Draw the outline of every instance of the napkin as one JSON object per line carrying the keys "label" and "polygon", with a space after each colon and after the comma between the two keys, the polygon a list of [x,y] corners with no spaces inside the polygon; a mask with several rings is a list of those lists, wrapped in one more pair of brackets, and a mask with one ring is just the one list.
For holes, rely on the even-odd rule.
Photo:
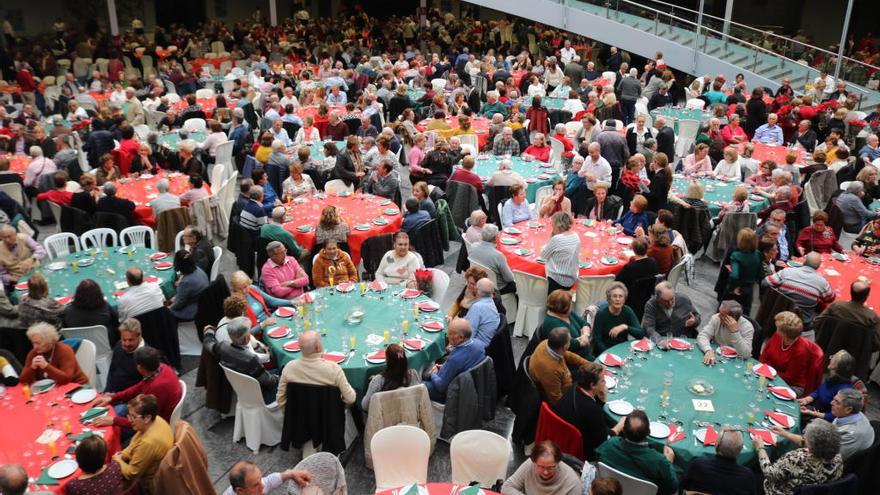
{"label": "napkin", "polygon": [[109,409],[106,407],[94,407],[82,413],[80,417],[81,421],[85,421],[93,419],[106,413]]}
{"label": "napkin", "polygon": [[336,288],[338,291],[343,292],[347,292],[353,289],[354,287],[354,283],[350,282],[343,282],[345,283],[338,284]]}
{"label": "napkin", "polygon": [[748,431],[751,434],[760,437],[764,442],[764,443],[772,446],[776,446],[776,441],[775,436],[770,430],[764,429],[759,429],[749,428]]}
{"label": "napkin", "polygon": [[533,183],[537,182],[537,179],[530,177],[524,179],[526,183]]}
{"label": "napkin", "polygon": [[297,227],[296,226],[296,230],[300,232],[310,232],[312,228],[311,225],[302,225]]}
{"label": "napkin", "polygon": [[422,292],[416,289],[406,289],[400,293],[400,297],[407,298],[414,298],[420,296]]}
{"label": "napkin", "polygon": [[84,440],[84,439],[89,437],[95,435],[95,433],[91,431],[85,431],[81,433],[80,434],[69,437],[71,441],[78,442]]}
{"label": "napkin", "polygon": [[154,267],[157,268],[166,268],[171,267],[174,265],[172,263],[163,261],[158,262],[154,263]]}
{"label": "napkin", "polygon": [[386,359],[385,350],[381,349],[383,350],[378,350],[371,354],[367,356],[369,358],[367,359],[378,360],[384,360]]}
{"label": "napkin", "polygon": [[314,297],[311,293],[306,293],[304,294],[298,298],[298,302],[302,303],[307,304],[314,302],[315,298]]}
{"label": "napkin", "polygon": [[150,275],[145,277],[145,281],[151,283],[159,282],[160,278],[154,275]]}
{"label": "napkin", "polygon": [[442,323],[438,321],[430,321],[421,325],[424,328],[432,330],[441,330],[444,328]]}
{"label": "napkin", "polygon": [[677,442],[686,438],[686,435],[683,430],[679,429],[677,425],[673,423],[669,425],[670,430],[670,434],[667,438],[667,444],[671,444]]}
{"label": "napkin", "polygon": [[691,344],[686,341],[676,338],[672,338],[674,339],[670,339],[669,344],[670,348],[677,350],[689,350],[692,348]]}
{"label": "napkin", "polygon": [[34,483],[37,485],[59,485],[59,481],[52,477],[48,475],[49,467],[47,467],[42,470],[40,475]]}
{"label": "napkin", "polygon": [[268,331],[269,337],[275,338],[279,338],[285,336],[289,332],[289,328],[286,326],[279,326]]}
{"label": "napkin", "polygon": [[602,363],[608,366],[613,366],[618,367],[622,365],[622,362],[620,358],[614,354],[608,353],[603,355],[602,359]]}
{"label": "napkin", "polygon": [[158,252],[150,255],[149,258],[151,260],[157,260],[162,259],[168,256],[167,253],[162,252]]}
{"label": "napkin", "polygon": [[402,489],[398,492],[398,495],[419,495],[419,488],[417,484],[413,484],[409,486]]}
{"label": "napkin", "polygon": [[283,347],[285,350],[293,352],[299,351],[299,344],[298,340],[294,341],[290,341],[284,344]]}
{"label": "napkin", "polygon": [[755,373],[766,378],[771,379],[775,378],[774,374],[771,368],[765,364],[761,364],[758,368],[754,369]]}
{"label": "napkin", "polygon": [[783,427],[787,429],[793,427],[794,421],[792,417],[786,414],[769,411],[765,410],[764,413],[771,419]]}
{"label": "napkin", "polygon": [[790,400],[796,399],[796,396],[792,390],[786,387],[777,387],[771,386],[767,388],[772,392],[776,394],[784,397]]}
{"label": "napkin", "polygon": [[634,348],[641,351],[650,351],[652,347],[652,345],[650,341],[646,338],[642,338],[642,339],[637,342],[637,343],[633,345]]}
{"label": "napkin", "polygon": [[43,392],[55,386],[55,382],[53,381],[51,382],[46,382],[46,383],[42,385],[36,386],[35,387],[39,392]]}
{"label": "napkin", "polygon": [[403,341],[404,345],[412,349],[419,350],[423,348],[424,343],[422,340],[418,339],[404,339]]}
{"label": "napkin", "polygon": [[333,362],[338,364],[345,360],[348,356],[341,354],[335,354],[325,353],[321,355],[324,360],[325,360]]}
{"label": "napkin", "polygon": [[398,209],[394,208],[390,208],[383,211],[387,215],[397,215],[401,212]]}
{"label": "napkin", "polygon": [[27,290],[28,288],[28,283],[26,282],[22,282],[15,285],[15,289],[20,290]]}
{"label": "napkin", "polygon": [[387,289],[387,284],[383,282],[377,280],[373,280],[375,281],[370,282],[369,287],[371,290],[378,291],[383,291]]}
{"label": "napkin", "polygon": [[295,308],[289,307],[280,307],[276,310],[277,316],[285,318],[290,317],[294,315],[296,311]]}
{"label": "napkin", "polygon": [[473,485],[460,489],[457,493],[457,495],[479,495],[481,488],[479,485]]}
{"label": "napkin", "polygon": [[704,439],[704,446],[712,446],[716,444],[718,435],[714,428],[710,424],[706,429],[706,433]]}
{"label": "napkin", "polygon": [[435,303],[429,302],[421,302],[418,307],[422,311],[429,312],[433,312],[438,310],[439,308]]}
{"label": "napkin", "polygon": [[719,354],[720,354],[726,357],[733,357],[737,356],[737,351],[733,348],[728,346],[724,346],[719,348]]}
{"label": "napkin", "polygon": [[59,304],[64,305],[68,304],[72,299],[74,297],[71,295],[60,297],[55,299]]}

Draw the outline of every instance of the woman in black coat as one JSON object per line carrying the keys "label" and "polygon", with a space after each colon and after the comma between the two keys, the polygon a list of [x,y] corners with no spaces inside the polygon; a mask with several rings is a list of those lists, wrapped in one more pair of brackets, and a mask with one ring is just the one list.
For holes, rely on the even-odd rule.
{"label": "woman in black coat", "polygon": [[756,129],[767,122],[768,110],[766,105],[763,100],[763,90],[760,88],[755,88],[752,93],[751,97],[746,104],[746,114],[745,131],[750,139],[753,137]]}

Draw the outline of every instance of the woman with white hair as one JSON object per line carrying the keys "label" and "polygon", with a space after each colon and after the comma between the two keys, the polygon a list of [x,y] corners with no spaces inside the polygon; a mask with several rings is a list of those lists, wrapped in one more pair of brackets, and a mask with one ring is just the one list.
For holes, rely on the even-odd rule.
{"label": "woman with white hair", "polygon": [[843,474],[843,461],[840,451],[840,435],[836,427],[827,421],[817,419],[807,426],[803,436],[804,443],[803,447],[785,454],[772,464],[760,436],[754,436],[753,442],[764,477],[764,491],[766,495],[789,495],[796,492],[803,485],[825,484],[839,479]]}
{"label": "woman with white hair", "polygon": [[137,152],[132,161],[129,168],[129,173],[137,177],[141,174],[145,174],[147,173],[154,174],[158,172],[159,166],[157,161],[152,158],[152,151],[148,143],[140,143]]}
{"label": "woman with white hair", "polygon": [[77,363],[75,353],[72,348],[65,344],[59,342],[60,337],[55,327],[48,323],[40,322],[29,327],[26,334],[33,347],[27,354],[20,377],[20,382],[24,384],[30,384],[40,379],[49,378],[61,385],[73,382],[83,385],[88,384],[88,378]]}
{"label": "woman with white hair", "polygon": [[535,134],[532,140],[532,145],[525,149],[522,154],[524,157],[527,155],[541,162],[548,162],[551,148],[546,142],[546,138],[544,134],[539,132]]}
{"label": "woman with white hair", "polygon": [[196,175],[205,176],[205,165],[193,155],[197,146],[193,140],[188,139],[181,142],[178,147],[179,161],[180,163],[179,168],[181,172],[191,176]]}
{"label": "woman with white hair", "polygon": [[36,189],[39,185],[40,178],[45,175],[52,175],[57,171],[57,167],[54,161],[44,156],[43,149],[36,145],[29,148],[29,153],[32,158],[25,171],[25,176],[23,180],[23,184],[28,190],[31,196],[36,195]]}
{"label": "woman with white hair", "polygon": [[482,240],[482,229],[485,225],[488,218],[485,212],[478,208],[471,213],[467,222],[469,226],[464,234],[464,238],[468,241],[472,243],[478,242]]}

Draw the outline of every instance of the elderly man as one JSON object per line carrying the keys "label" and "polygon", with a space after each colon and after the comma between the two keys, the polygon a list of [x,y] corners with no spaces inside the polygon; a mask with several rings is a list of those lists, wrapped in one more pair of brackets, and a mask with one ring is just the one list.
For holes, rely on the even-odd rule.
{"label": "elderly man", "polygon": [[340,112],[335,111],[330,113],[328,125],[327,123],[323,137],[334,141],[343,141],[350,133],[349,127],[341,118]]}
{"label": "elderly man", "polygon": [[269,130],[273,136],[273,143],[272,147],[275,152],[275,146],[274,142],[277,141],[281,143],[283,147],[290,146],[292,141],[287,132],[283,127],[283,121],[279,118],[273,122],[271,127]]}
{"label": "elderly man", "polygon": [[17,283],[22,276],[48,257],[46,251],[41,245],[25,234],[16,232],[15,228],[8,224],[0,227],[0,266],[0,277],[5,285],[11,285]]}
{"label": "elderly man", "polygon": [[135,203],[129,199],[119,198],[116,196],[117,188],[115,183],[111,182],[106,182],[102,187],[104,196],[97,201],[96,208],[96,212],[103,212],[119,214],[125,217],[129,225],[134,225],[133,213],[136,207]]}
{"label": "elderly man", "polygon": [[618,132],[613,121],[607,120],[602,131],[595,141],[601,146],[601,151],[602,157],[606,159],[612,169],[612,185],[616,185],[617,180],[623,167],[627,162],[630,156],[629,149],[625,137]]}
{"label": "elderly man", "polygon": [[39,186],[41,177],[54,174],[58,169],[54,161],[44,156],[42,148],[36,145],[29,148],[29,153],[32,158],[25,171],[25,175],[23,183],[30,197],[34,197],[37,193],[37,189]]}
{"label": "elderly man", "polygon": [[788,186],[784,186],[782,187],[778,187],[773,194],[773,202],[766,208],[757,214],[759,218],[764,219],[768,218],[773,211],[780,210],[787,213],[795,210],[791,200],[792,196],[792,188]]}
{"label": "elderly man", "polygon": [[376,168],[372,171],[363,188],[365,192],[390,199],[394,198],[400,187],[400,178],[394,161],[383,159]]}
{"label": "elderly man", "polygon": [[864,225],[869,221],[878,218],[879,212],[867,209],[862,201],[865,194],[864,182],[856,180],[850,182],[847,186],[846,190],[837,197],[837,205],[841,212],[843,219],[843,227],[845,232],[850,233],[859,233]]}
{"label": "elderly man", "polygon": [[125,293],[117,299],[119,318],[124,321],[129,318],[133,318],[162,307],[165,302],[165,297],[158,283],[152,282],[145,282],[143,272],[140,268],[132,267],[126,271],[126,280],[129,286]]}
{"label": "elderly man", "polygon": [[837,294],[827,281],[818,271],[822,261],[821,253],[811,252],[805,256],[803,266],[786,268],[767,277],[762,284],[775,288],[793,300],[800,310],[805,329],[804,335],[808,338],[812,337],[812,323],[817,312],[827,305],[833,302]]}
{"label": "elderly man", "polygon": [[699,313],[686,295],[677,295],[671,283],[664,281],[656,286],[654,296],[649,299],[644,308],[644,313],[642,325],[651,339],[662,347],[666,346],[665,339],[672,337],[693,337],[701,321]]}
{"label": "elderly man", "polygon": [[501,293],[514,293],[516,289],[513,274],[504,255],[497,250],[496,245],[496,239],[500,230],[496,225],[484,223],[480,233],[480,241],[473,244],[468,253],[469,258],[478,264],[486,268],[495,274],[495,278],[498,282],[498,287]]}
{"label": "elderly man", "polygon": [[163,178],[158,181],[156,187],[159,195],[150,202],[154,217],[158,218],[163,211],[181,207],[180,198],[176,195],[169,193],[170,184],[168,180]]}
{"label": "elderly man", "polygon": [[626,416],[623,426],[622,435],[611,437],[598,447],[596,451],[600,462],[634,477],[652,482],[658,486],[658,495],[669,495],[677,492],[678,486],[678,480],[673,463],[676,455],[668,445],[664,445],[662,454],[647,444],[647,437],[650,432],[650,427],[648,418],[644,411],[638,409]]}
{"label": "elderly man", "polygon": [[294,257],[287,255],[287,250],[281,242],[273,241],[267,245],[266,250],[269,258],[261,269],[261,282],[266,291],[272,296],[284,299],[292,299],[300,295],[309,283],[308,275],[299,264]]}
{"label": "elderly man", "polygon": [[126,90],[126,100],[127,108],[126,119],[131,126],[141,125],[145,123],[145,112],[142,103],[137,99],[135,89],[129,86]]}
{"label": "elderly man", "polygon": [[481,362],[485,357],[485,346],[473,337],[473,332],[470,322],[461,318],[455,318],[448,324],[447,339],[451,348],[444,364],[435,364],[429,370],[424,384],[428,389],[431,400],[440,403],[445,403],[448,386],[459,374],[466,372]]}
{"label": "elderly man", "polygon": [[301,358],[289,361],[283,368],[278,385],[276,399],[282,410],[285,406],[287,397],[287,383],[294,383],[330,386],[336,386],[340,391],[341,399],[348,406],[355,401],[356,393],[347,380],[341,367],[336,363],[322,359],[323,347],[320,335],[315,331],[306,331],[301,334],[299,339]]}
{"label": "elderly man", "polygon": [[142,375],[138,372],[134,357],[135,351],[144,346],[140,322],[136,319],[130,318],[123,321],[119,327],[120,339],[113,348],[105,392],[114,393],[128,388],[134,385],[142,379]]}
{"label": "elderly man", "polygon": [[853,281],[850,287],[850,301],[836,301],[828,306],[824,311],[815,318],[815,326],[819,343],[829,342],[822,338],[821,331],[824,322],[828,321],[834,329],[832,321],[837,320],[846,324],[846,332],[840,336],[843,340],[837,342],[838,347],[847,350],[852,356],[863,356],[868,358],[856,363],[856,374],[862,375],[870,369],[870,353],[866,353],[860,348],[866,340],[863,332],[867,332],[871,335],[872,349],[880,348],[880,316],[871,308],[867,306],[866,302],[871,290],[867,279]]}
{"label": "elderly man", "polygon": [[657,131],[656,135],[657,151],[665,154],[671,161],[675,154],[675,134],[673,128],[668,126],[667,127],[665,118],[661,117],[657,117],[654,122],[654,126]]}
{"label": "elderly man", "polygon": [[795,136],[795,141],[803,147],[805,151],[812,153],[816,146],[817,142],[817,136],[815,131],[811,129],[812,124],[810,120],[800,120]]}
{"label": "elderly man", "polygon": [[623,122],[626,126],[633,121],[635,114],[635,105],[637,100],[641,97],[642,91],[641,83],[638,78],[638,71],[635,67],[629,70],[628,75],[622,78],[619,82],[620,103],[623,116]]}
{"label": "elderly man", "polygon": [[484,278],[477,281],[476,286],[477,296],[467,313],[465,319],[469,322],[474,333],[473,338],[487,348],[498,330],[500,322],[500,315],[494,299],[495,291],[495,285],[489,278]]}
{"label": "elderly man", "polygon": [[867,142],[859,151],[859,156],[867,165],[880,158],[880,138],[875,134],[870,134],[867,138]]}
{"label": "elderly man", "polygon": [[761,238],[767,237],[776,243],[778,248],[778,254],[777,259],[783,261],[787,261],[790,257],[793,246],[789,246],[789,240],[787,236],[786,213],[784,210],[778,209],[771,212],[768,219],[761,224],[758,228],[757,233]]}
{"label": "elderly man", "polygon": [[598,142],[594,142],[587,145],[587,149],[588,155],[584,160],[577,175],[584,178],[588,189],[592,192],[597,182],[601,182],[611,186],[613,177],[613,171],[611,165],[601,154],[601,146]]}
{"label": "elderly man", "polygon": [[498,186],[502,186],[525,185],[525,182],[521,175],[512,170],[512,163],[510,159],[503,159],[499,161],[498,170],[491,175],[488,181],[488,185],[493,187]]}
{"label": "elderly man", "polygon": [[501,132],[501,133],[494,138],[492,148],[492,153],[497,156],[503,156],[507,155],[514,156],[519,155],[520,151],[520,146],[518,141],[514,138],[512,129],[506,126]]}
{"label": "elderly man", "polygon": [[487,117],[497,113],[502,115],[505,119],[507,117],[509,112],[507,106],[499,101],[499,95],[498,91],[493,90],[486,92],[487,102],[482,105],[478,114]]}
{"label": "elderly man", "polygon": [[0,493],[12,495],[24,495],[27,490],[29,482],[28,474],[22,466],[17,464],[5,464],[0,467]]}
{"label": "elderly man", "polygon": [[[864,398],[861,392],[852,388],[840,389],[831,401],[831,413],[834,417],[833,423],[840,434],[840,453],[845,461],[854,455],[867,449],[874,443],[874,430],[869,421],[862,411],[864,403]],[[784,437],[796,445],[804,445],[803,436],[792,433],[782,428],[775,426],[771,428],[775,433]],[[802,407],[802,414],[819,418],[824,418],[824,413]]]}
{"label": "elderly man", "polygon": [[753,137],[753,141],[766,144],[783,145],[784,143],[784,138],[782,128],[777,125],[778,117],[776,113],[770,113],[767,118],[767,123],[760,126],[756,129]]}
{"label": "elderly man", "polygon": [[231,319],[226,326],[230,342],[219,342],[215,336],[216,328],[210,325],[205,328],[203,348],[212,355],[224,366],[253,378],[259,383],[265,404],[270,404],[276,400],[278,384],[278,376],[268,373],[257,355],[251,351],[249,345],[251,336],[250,331],[250,320],[244,316]]}
{"label": "elderly man", "polygon": [[300,493],[306,493],[303,489],[311,483],[312,477],[308,471],[303,470],[289,469],[282,472],[275,472],[263,477],[260,468],[255,464],[249,461],[239,461],[230,469],[229,478],[230,485],[221,495],[261,495],[273,492],[281,488],[288,480],[298,485]]}
{"label": "elderly man", "polygon": [[249,200],[244,204],[239,216],[239,220],[242,228],[249,232],[253,237],[257,237],[263,224],[267,223],[267,217],[266,212],[263,206],[263,198],[264,194],[262,186],[254,185],[250,187],[248,194]]}
{"label": "elderly man", "polygon": [[347,93],[340,91],[340,86],[332,86],[330,92],[327,96],[326,103],[329,105],[344,105],[347,101]]}
{"label": "elderly man", "polygon": [[470,155],[466,155],[462,160],[461,167],[456,168],[448,180],[469,184],[475,188],[479,194],[483,194],[484,188],[482,178],[472,171],[475,165],[475,158]]}
{"label": "elderly man", "polygon": [[570,369],[577,369],[584,365],[601,367],[601,365],[591,363],[579,355],[569,351],[571,336],[567,328],[558,327],[551,329],[547,339],[539,343],[530,359],[528,372],[532,379],[538,386],[543,398],[552,405],[556,404],[565,392],[573,384]]}
{"label": "elderly man", "polygon": [[717,360],[712,345],[712,341],[718,346],[733,347],[740,358],[749,358],[752,353],[752,341],[754,330],[752,324],[742,315],[743,307],[735,300],[726,300],[721,303],[718,311],[700,331],[697,337],[697,345],[704,354],[703,363],[707,365],[714,365]]}
{"label": "elderly man", "polygon": [[260,237],[267,241],[276,241],[281,242],[290,254],[298,259],[308,252],[301,247],[290,232],[283,228],[284,219],[286,214],[286,208],[279,206],[272,209],[271,221],[260,226]]}
{"label": "elderly man", "polygon": [[753,471],[737,463],[737,458],[743,448],[743,436],[741,432],[727,428],[720,431],[715,447],[715,455],[695,458],[688,465],[681,479],[681,486],[685,493],[697,492],[702,493],[721,493],[733,495],[756,495],[756,479]]}

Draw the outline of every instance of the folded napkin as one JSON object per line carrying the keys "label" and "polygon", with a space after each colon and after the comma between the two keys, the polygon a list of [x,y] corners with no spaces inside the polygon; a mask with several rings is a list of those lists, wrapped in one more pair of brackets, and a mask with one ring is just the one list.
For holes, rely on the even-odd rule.
{"label": "folded napkin", "polygon": [[81,433],[80,434],[69,437],[71,441],[78,442],[84,440],[84,439],[89,437],[95,435],[95,433],[91,431],[85,431]]}
{"label": "folded napkin", "polygon": [[637,342],[633,346],[634,348],[641,351],[650,351],[652,348],[652,344],[650,340],[646,338],[643,338]]}
{"label": "folded napkin", "polygon": [[268,331],[268,336],[274,338],[279,338],[285,336],[289,332],[289,328],[286,326],[279,326]]}
{"label": "folded napkin", "polygon": [[607,353],[602,356],[601,362],[607,366],[611,366],[618,367],[622,365],[622,360],[616,355],[611,353]]}
{"label": "folded napkin", "polygon": [[153,283],[157,282],[160,280],[159,277],[153,275],[149,275],[144,278],[146,282]]}
{"label": "folded napkin", "polygon": [[338,364],[345,360],[347,356],[343,354],[339,353],[324,353],[321,357],[325,360],[330,361]]}
{"label": "folded napkin", "polygon": [[444,327],[442,323],[438,321],[430,321],[420,325],[424,328],[432,330],[442,330]]}
{"label": "folded napkin", "polygon": [[777,423],[786,429],[791,428],[794,424],[794,419],[790,416],[786,414],[769,411],[765,410],[764,413],[773,421]]}
{"label": "folded napkin", "polygon": [[149,258],[151,260],[157,260],[162,259],[168,256],[167,253],[162,252],[158,252],[150,255]]}
{"label": "folded napkin", "polygon": [[421,350],[424,345],[424,341],[417,339],[403,339],[403,343],[405,346],[415,350]]}
{"label": "folded napkin", "polygon": [[420,296],[422,292],[416,289],[404,289],[399,295],[404,298],[414,298]]}
{"label": "folded napkin", "polygon": [[43,392],[55,386],[55,381],[51,381],[34,387],[39,392]]}
{"label": "folded napkin", "polygon": [[669,425],[670,430],[670,434],[667,438],[667,444],[672,444],[682,440],[686,438],[686,435],[683,430],[678,428],[676,424],[673,423]]}
{"label": "folded napkin", "polygon": [[703,443],[704,443],[704,446],[714,446],[717,441],[718,434],[712,426],[708,425],[706,428],[706,431]]}
{"label": "folded napkin", "polygon": [[336,287],[337,290],[341,292],[346,292],[350,291],[354,289],[354,283],[350,282],[343,282],[345,283],[338,284]]}
{"label": "folded napkin", "polygon": [[312,229],[311,225],[302,225],[297,227],[296,226],[296,230],[300,232],[310,232]]}
{"label": "folded napkin", "polygon": [[369,358],[367,359],[378,360],[384,360],[386,359],[386,355],[385,350],[378,350],[373,353],[367,356]]}
{"label": "folded napkin", "polygon": [[103,415],[110,409],[106,407],[94,407],[82,413],[80,417],[81,421],[87,421]]}
{"label": "folded napkin", "polygon": [[461,489],[456,493],[459,495],[479,495],[481,488],[479,485],[473,485]]}
{"label": "folded napkin", "polygon": [[286,351],[296,352],[300,350],[299,344],[298,340],[294,341],[290,341],[284,344],[283,347]]}
{"label": "folded napkin", "polygon": [[436,311],[440,308],[439,307],[436,303],[430,302],[421,302],[418,307],[421,311],[432,312]]}
{"label": "folded napkin", "polygon": [[765,364],[761,364],[759,367],[755,368],[754,372],[759,375],[769,379],[774,379],[775,375],[773,369],[769,367],[769,366]]}
{"label": "folded napkin", "polygon": [[409,486],[401,489],[398,493],[398,495],[420,495],[419,488],[417,484],[413,484]]}
{"label": "folded napkin", "polygon": [[290,317],[294,315],[296,311],[295,308],[289,307],[279,307],[276,311],[277,316],[285,318]]}
{"label": "folded napkin", "polygon": [[39,485],[60,485],[59,481],[52,477],[48,475],[49,467],[47,467],[42,470],[40,475],[34,483],[34,484]]}
{"label": "folded napkin", "polygon": [[298,302],[305,304],[308,304],[314,302],[315,298],[311,293],[304,293],[303,295],[298,298]]}
{"label": "folded napkin", "polygon": [[15,287],[16,290],[27,290],[28,288],[28,283],[26,282],[23,282],[16,284]]}
{"label": "folded napkin", "polygon": [[783,387],[769,386],[768,389],[775,394],[779,395],[786,398],[793,401],[796,397],[794,391],[787,387]]}
{"label": "folded napkin", "polygon": [[64,305],[68,304],[72,299],[74,297],[71,295],[60,297],[55,299],[59,304]]}
{"label": "folded napkin", "polygon": [[157,268],[169,268],[173,266],[172,262],[161,261],[159,262],[154,263],[154,267]]}
{"label": "folded napkin", "polygon": [[537,179],[530,177],[524,179],[526,183],[533,183],[537,182]]}
{"label": "folded napkin", "polygon": [[677,338],[669,339],[669,345],[671,349],[678,350],[690,350],[693,346],[688,342]]}
{"label": "folded napkin", "polygon": [[724,347],[719,347],[719,354],[720,354],[726,357],[736,357],[738,353],[737,352],[734,348],[727,346],[722,346]]}
{"label": "folded napkin", "polygon": [[764,443],[772,446],[776,446],[776,438],[772,431],[765,429],[759,429],[749,428],[748,432],[753,435],[762,438]]}
{"label": "folded napkin", "polygon": [[387,215],[397,215],[400,213],[399,209],[394,208],[390,208],[383,211]]}
{"label": "folded napkin", "polygon": [[383,282],[377,280],[373,280],[375,281],[370,282],[369,287],[371,290],[376,291],[383,291],[387,289],[387,284]]}

